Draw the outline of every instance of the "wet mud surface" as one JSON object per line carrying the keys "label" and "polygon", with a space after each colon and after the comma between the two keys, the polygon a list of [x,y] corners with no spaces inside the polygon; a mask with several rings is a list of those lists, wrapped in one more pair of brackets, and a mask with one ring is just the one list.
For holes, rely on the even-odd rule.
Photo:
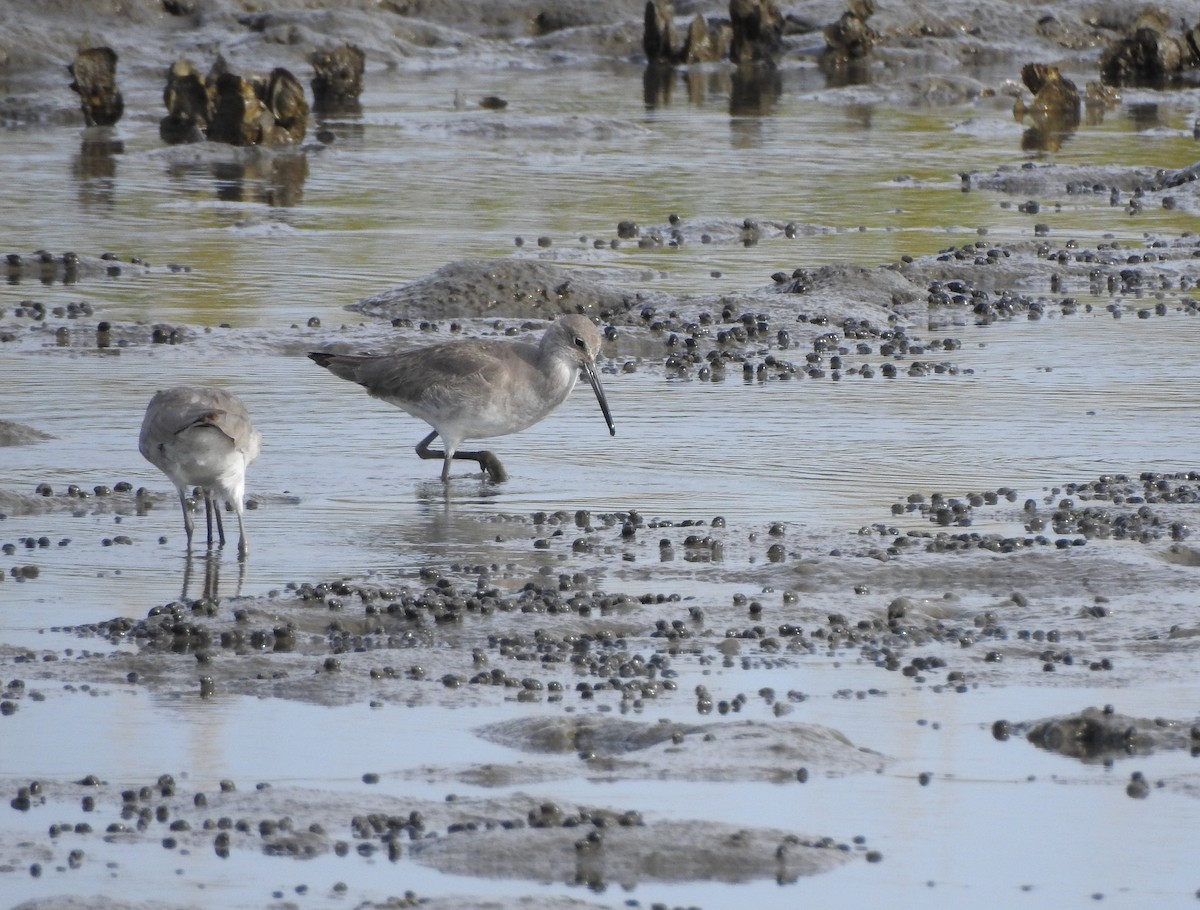
{"label": "wet mud surface", "polygon": [[[254,263],[280,284],[252,319],[158,307],[153,297],[184,293],[211,262],[150,248],[120,255],[67,238],[51,253],[41,238],[8,236],[7,292],[0,302],[0,358],[49,382],[134,362],[149,374],[83,401],[115,438],[166,365],[253,364],[289,377],[273,402],[294,433],[267,435],[263,462],[316,455],[331,475],[363,450],[389,453],[358,487],[323,490],[277,473],[248,494],[250,538],[280,534],[292,562],[196,551],[175,573],[182,538],[176,497],[162,478],[123,473],[99,429],[96,466],[59,468],[24,486],[0,478],[0,591],[37,611],[0,617],[1,882],[20,883],[20,908],[229,906],[494,907],[728,906],[739,901],[854,903],[892,887],[899,906],[985,906],[1001,886],[1046,906],[1104,898],[1194,903],[1193,834],[1173,835],[1135,885],[1112,877],[1120,862],[1079,865],[1066,882],[979,819],[1086,818],[1151,844],[1164,832],[1196,831],[1200,732],[1195,673],[1200,468],[1175,454],[1194,451],[1198,412],[1174,390],[1193,387],[1200,241],[1189,231],[1137,219],[1200,212],[1195,167],[1021,159],[979,168],[946,152],[938,180],[1020,222],[1017,230],[947,229],[942,242],[873,258],[790,253],[786,244],[877,236],[780,211],[756,217],[726,210],[595,220],[540,210],[490,259],[449,233],[440,264],[409,280],[362,281],[363,293],[290,300],[281,272],[322,273],[327,260]],[[602,324],[605,383],[656,401],[614,408],[622,435],[667,440],[668,393],[721,387],[733,404],[652,464],[664,478],[718,464],[706,497],[659,498],[651,510],[586,500],[524,510],[475,477],[411,488],[409,441],[348,417],[350,397],[305,405],[319,382],[288,373],[307,350],[384,350],[459,337],[536,336],[553,316],[578,311]],[[353,35],[376,77],[411,65],[433,72],[572,65],[588,80],[612,78],[596,61],[638,59],[643,4],[550,5],[518,3],[407,3],[386,11],[280,3],[250,14],[233,4],[132,4],[80,14],[93,37],[118,49],[129,109],[156,107],[167,60],[219,44],[238,65],[265,56],[300,73],[328,34]],[[1045,442],[1043,483],[1010,486],[1002,461],[968,465],[975,487],[870,487],[854,447],[804,482],[851,476],[844,512],[779,504],[777,518],[736,511],[740,481],[767,503],[791,495],[772,459],[838,435],[830,422],[757,441],[827,393],[752,413],[764,394],[791,382],[812,390],[863,383],[907,417],[863,432],[896,434],[889,461],[981,419],[968,398],[951,423],[921,396],[1004,385],[981,330],[1023,326],[1021,369],[1068,397],[1105,372],[1149,389],[1142,407],[1158,438],[1099,428],[1094,446],[1122,434],[1103,472]],[[822,106],[1008,104],[1022,89],[992,76],[1043,54],[1085,70],[1133,17],[1123,8],[1065,3],[879,9],[878,78],[821,84]],[[120,166],[264,173],[268,189],[224,228],[247,243],[300,231],[253,208],[304,209],[292,179],[350,155],[355,130],[331,120],[330,135],[287,153],[206,145],[154,149]],[[67,55],[59,27],[74,5],[14,3],[2,12],[5,129],[54,129],[80,121],[70,94],[44,89]],[[475,120],[421,122],[413,136],[474,144],[641,143],[650,127],[594,111]],[[3,451],[51,452],[73,418],[7,395],[0,430]],[[701,292],[673,281],[674,257],[700,250],[718,261],[777,248],[772,267]],[[816,67],[821,28],[842,10],[819,2],[788,11],[783,71]],[[112,755],[71,735],[89,714],[145,745]],[[646,102],[674,91],[699,97],[700,70],[660,84],[645,75]],[[1081,339],[1103,320],[1128,333],[1091,353]],[[1077,826],[1049,825],[1033,850],[1051,857]],[[1073,422],[1104,421],[1110,403],[1081,397]],[[395,518],[345,504],[353,498],[397,502]],[[951,857],[997,852],[956,880]],[[580,483],[615,482],[582,458]],[[139,574],[170,559],[170,586]],[[921,180],[889,173],[876,181],[895,189]],[[266,765],[239,765],[239,751],[267,754]],[[758,115],[779,101],[768,79]],[[348,564],[327,569],[325,547]]]}
{"label": "wet mud surface", "polygon": [[[1197,632],[1190,602],[1197,560],[1156,534],[1122,540],[1123,551],[1091,552],[1114,541],[1061,527],[1057,543],[950,531],[914,531],[908,547],[850,544],[822,553],[785,544],[793,527],[731,528],[722,521],[648,527],[632,515],[496,516],[506,538],[532,555],[555,549],[566,559],[555,576],[520,566],[444,566],[387,587],[350,579],[290,585],[265,597],[199,597],[156,606],[145,616],[50,630],[76,642],[66,648],[5,648],[0,711],[35,716],[60,689],[110,701],[144,693],[200,701],[237,696],[331,706],[489,708],[514,716],[474,728],[472,735],[512,751],[510,761],[428,763],[383,775],[502,794],[437,801],[369,796],[388,760],[361,754],[362,787],[347,793],[310,792],[270,780],[202,792],[172,780],[95,782],[40,779],[15,787],[9,808],[50,823],[48,839],[8,840],[4,856],[8,874],[87,863],[97,838],[107,846],[161,844],[169,853],[258,854],[272,859],[329,856],[426,865],[447,874],[558,882],[602,891],[659,882],[792,882],[848,862],[887,860],[871,840],[806,829],[748,828],[703,818],[646,820],[636,804],[587,807],[522,792],[584,777],[591,782],[682,781],[812,788],[827,780],[885,774],[897,759],[824,724],[806,721],[811,690],[744,687],[738,677],[800,680],[807,666],[854,664],[853,688],[838,688],[835,699],[884,703],[920,690],[962,695],[1025,684],[1086,689],[1099,676],[1113,689],[1171,677],[1190,661]],[[1156,754],[1200,751],[1193,715],[1140,718],[1092,707],[1061,717],[994,719],[990,735],[1106,766]],[[606,593],[589,583],[601,566],[648,550],[676,555],[652,568],[629,567],[614,588],[644,593]],[[1128,795],[1142,800],[1154,789],[1192,795],[1195,775],[1149,782],[1135,771]],[[948,559],[959,560],[952,591],[930,591]],[[765,592],[720,598],[704,593],[706,582]],[[1128,625],[1150,584],[1161,606]],[[698,682],[707,667],[721,668],[720,681]],[[673,594],[672,576],[700,594]],[[1139,501],[1141,484],[1113,485]],[[1184,477],[1166,486],[1190,488]]]}

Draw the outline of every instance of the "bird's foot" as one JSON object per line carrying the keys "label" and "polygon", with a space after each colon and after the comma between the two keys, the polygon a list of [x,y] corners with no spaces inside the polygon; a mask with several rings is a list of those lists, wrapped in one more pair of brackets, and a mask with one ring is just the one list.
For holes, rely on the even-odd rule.
{"label": "bird's foot", "polygon": [[508,477],[507,473],[499,459],[491,451],[480,451],[478,458],[479,464],[491,481],[497,483],[506,481]]}

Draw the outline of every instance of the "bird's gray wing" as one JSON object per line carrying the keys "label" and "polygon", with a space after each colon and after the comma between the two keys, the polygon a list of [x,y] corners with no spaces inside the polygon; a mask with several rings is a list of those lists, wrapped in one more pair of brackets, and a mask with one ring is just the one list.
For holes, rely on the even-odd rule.
{"label": "bird's gray wing", "polygon": [[255,429],[243,404],[236,396],[222,390],[182,387],[158,392],[152,400],[147,410],[139,441],[139,448],[144,457],[153,460],[150,455],[158,446],[190,428],[204,426],[213,427],[228,437],[240,451],[256,453],[262,438]]}
{"label": "bird's gray wing", "polygon": [[466,344],[452,342],[393,354],[360,359],[352,377],[375,397],[394,402],[406,402],[419,406],[432,406],[454,402],[512,380],[515,374],[524,370],[527,360],[526,346],[509,342],[485,342]]}

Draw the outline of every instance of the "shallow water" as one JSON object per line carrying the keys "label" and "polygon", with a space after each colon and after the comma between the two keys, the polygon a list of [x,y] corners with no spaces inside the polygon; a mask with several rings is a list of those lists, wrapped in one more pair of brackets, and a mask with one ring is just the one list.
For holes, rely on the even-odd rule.
{"label": "shallow water", "polygon": [[[1131,767],[1153,780],[1195,778],[1195,759],[1180,754],[1143,757],[1119,768],[1088,766],[1031,748],[1022,742],[995,743],[986,730],[995,715],[1012,710],[1067,712],[1079,706],[1077,692],[1014,688],[963,695],[913,692],[890,696],[886,728],[868,702],[816,697],[802,707],[806,722],[835,724],[857,742],[868,742],[888,754],[911,756],[879,774],[815,776],[802,784],[562,780],[519,788],[532,795],[576,805],[638,806],[648,819],[691,816],[702,805],[704,816],[740,825],[837,832],[846,839],[860,835],[886,856],[882,865],[836,871],[792,884],[646,883],[627,893],[616,887],[589,897],[617,906],[626,896],[648,904],[724,906],[731,900],[752,900],[766,907],[794,907],[796,900],[865,902],[885,887],[899,906],[974,906],[1001,899],[1039,908],[1083,903],[1096,893],[1110,906],[1181,906],[1193,898],[1190,858],[1197,848],[1194,798],[1169,791],[1155,791],[1147,801],[1130,800],[1122,790]],[[495,715],[489,710],[351,706],[337,709],[232,698],[207,701],[190,694],[164,698],[114,691],[97,695],[58,694],[32,711],[9,718],[10,739],[40,757],[37,774],[69,780],[110,767],[129,780],[151,780],[165,767],[190,769],[182,785],[212,792],[218,780],[234,775],[243,786],[268,778],[273,786],[433,800],[488,794],[488,790],[448,779],[444,772],[479,762],[534,760],[464,734]],[[62,891],[104,890],[106,879],[122,889],[180,888],[192,901],[220,900],[224,906],[262,906],[274,889],[304,886],[316,902],[331,895],[334,883],[353,877],[354,889],[365,893],[412,888],[420,894],[471,892],[471,881],[422,867],[321,857],[302,863],[215,859],[209,852],[166,853],[159,846],[114,846],[66,835],[62,846],[85,845],[89,861],[80,871],[48,871],[42,880],[11,876],[5,888],[11,901]],[[1139,691],[1095,689],[1089,697],[1113,700],[1134,714],[1194,699],[1194,686],[1178,684]],[[46,823],[79,816],[76,804],[52,804],[11,820],[36,838]],[[555,891],[553,886],[491,880],[485,887],[494,898]],[[63,725],[72,726],[71,742],[88,742],[86,752],[64,750]],[[363,749],[366,726],[372,738],[395,744],[389,750]],[[1131,834],[1160,826],[1172,834],[1158,840]],[[578,764],[576,756],[536,758],[537,763]],[[287,750],[254,747],[278,739],[288,743]],[[379,784],[363,785],[366,770],[380,774]],[[1083,819],[1104,820],[1081,832]]]}
{"label": "shallow water", "polygon": [[[153,389],[188,381],[224,384],[243,396],[267,441],[249,476],[251,559],[240,567],[231,553],[193,560],[187,597],[216,568],[221,596],[267,594],[293,582],[348,576],[410,581],[423,566],[515,564],[589,573],[603,590],[682,591],[702,601],[727,603],[731,587],[753,595],[766,544],[734,546],[714,577],[661,566],[655,531],[623,550],[571,555],[571,530],[544,552],[531,548],[527,517],[536,511],[626,511],[672,521],[723,516],[741,541],[782,520],[791,560],[824,555],[875,522],[928,530],[928,522],[889,511],[911,493],[1016,489],[1014,509],[982,517],[975,529],[1020,533],[1019,503],[1106,473],[1191,470],[1200,441],[1194,354],[1200,323],[1175,305],[1162,317],[1112,319],[1105,298],[1080,315],[947,328],[963,345],[951,358],[970,375],[906,379],[695,382],[668,378],[654,362],[625,373],[619,343],[603,375],[619,434],[611,439],[585,389],[538,429],[495,441],[512,479],[495,488],[464,472],[444,497],[435,465],[412,454],[424,426],[317,369],[300,355],[364,320],[342,307],[459,258],[544,255],[620,273],[630,287],[684,294],[745,292],[769,284],[771,272],[838,261],[872,265],[974,239],[1028,239],[1039,220],[1056,235],[1140,242],[1143,232],[1179,235],[1193,220],[1177,212],[1147,211],[1135,219],[1090,197],[1029,217],[999,194],[961,191],[958,172],[1030,161],[1004,97],[944,108],[847,105],[819,89],[810,70],[787,70],[769,115],[730,114],[728,81],[713,75],[700,103],[677,86],[669,106],[646,107],[639,67],[554,71],[372,73],[361,119],[330,124],[339,141],[283,166],[246,173],[208,163],[172,164],[159,145],[155,92],[134,93],[113,155],[71,127],[8,129],[0,137],[0,184],[28,188],[5,199],[0,247],[141,256],[159,268],[149,275],[0,287],[0,325],[27,324],[12,314],[19,301],[92,302],[98,318],[213,326],[213,333],[191,344],[87,351],[28,338],[0,346],[0,415],[57,435],[57,441],[3,450],[2,485],[17,492],[128,481],[168,495],[168,482],[137,455],[137,426]],[[1197,801],[1177,787],[1132,801],[1122,791],[1130,769],[1177,782],[1194,776],[1194,758],[1172,752],[1105,769],[1042,753],[1022,741],[995,743],[986,729],[999,716],[1024,721],[1112,701],[1129,714],[1193,719],[1200,692],[1187,666],[1134,667],[1128,689],[1097,681],[974,689],[963,696],[919,687],[858,700],[837,693],[880,684],[875,668],[825,661],[762,676],[686,666],[687,682],[735,692],[795,685],[812,694],[795,719],[826,724],[898,760],[884,774],[824,778],[800,785],[554,781],[533,789],[561,801],[637,806],[652,817],[709,818],[866,840],[886,858],[788,885],[641,885],[628,894],[516,882],[484,883],[482,894],[570,893],[616,907],[626,900],[702,906],[862,903],[886,890],[895,906],[1064,905],[1103,893],[1105,906],[1194,904]],[[418,768],[519,760],[469,731],[524,706],[331,708],[281,701],[106,690],[92,696],[46,688],[48,699],[0,720],[0,777],[7,791],[34,777],[139,779],[171,770],[204,787],[223,777],[335,790],[360,788],[362,772],[379,771],[388,791],[436,799],[471,787]],[[146,611],[181,596],[186,579],[182,529],[172,493],[144,515],[53,513],[0,520],[0,540],[19,544],[0,568],[37,564],[38,578],[0,583],[0,643],[23,649],[107,649],[53,629]],[[7,900],[105,890],[107,876],[141,896],[184,882],[186,898],[255,907],[304,881],[324,901],[334,880],[353,877],[359,899],[398,890],[392,866],[324,858],[300,867],[262,860],[205,856],[158,863],[136,881],[92,863],[84,873],[6,874]],[[1190,93],[1153,98],[1153,119],[1133,92],[1127,104],[1079,130],[1051,161],[1179,167],[1195,159]],[[669,213],[727,229],[731,218],[815,226],[815,232],[656,250],[594,248],[624,218],[663,227]],[[479,884],[407,864],[402,887],[437,894],[473,892]],[[507,97],[508,111],[454,110],[454,92]],[[955,589],[960,566],[931,567],[921,594]],[[49,813],[4,815],[4,829],[42,831]],[[695,717],[689,700],[647,708],[644,717]],[[139,865],[131,849],[94,845],[125,868]],[[1153,566],[1160,548],[1120,558]],[[381,753],[363,744],[392,736],[397,745]],[[44,536],[52,546],[25,548],[21,538]],[[132,545],[103,545],[119,533]]]}
{"label": "shallow water", "polygon": [[[295,358],[223,357],[218,345],[199,365],[185,347],[156,350],[153,358],[122,353],[119,380],[88,401],[96,358],[22,357],[24,375],[46,368],[45,386],[72,389],[71,394],[39,393],[8,412],[59,437],[59,441],[5,451],[12,490],[31,492],[38,484],[91,486],[120,480],[170,493],[170,485],[135,451],[143,390],[215,376],[241,392],[266,439],[264,455],[250,472],[249,491],[266,499],[247,516],[254,557],[241,571],[240,594],[255,594],[332,574],[405,573],[432,561],[488,564],[531,555],[523,536],[506,546],[479,516],[587,509],[596,514],[636,508],[647,518],[725,520],[763,530],[771,521],[785,521],[797,539],[849,532],[879,522],[920,529],[929,523],[891,516],[890,505],[915,492],[964,493],[1007,486],[1039,500],[1060,483],[1137,469],[1167,471],[1186,469],[1200,443],[1196,404],[1161,394],[1179,380],[1179,362],[1200,335],[1200,320],[1176,313],[1156,320],[1117,322],[1105,314],[1065,318],[1050,326],[1022,322],[963,328],[961,360],[975,375],[911,381],[855,378],[748,383],[735,374],[722,383],[667,381],[650,369],[605,376],[619,434],[609,438],[594,400],[579,391],[546,425],[495,444],[513,476],[502,488],[491,487],[464,470],[444,497],[435,463],[421,462],[412,451],[424,425]],[[179,596],[185,561],[177,506],[171,494],[144,516],[50,514],[21,520],[20,535],[72,541],[35,552],[45,574],[34,583],[5,587],[9,627],[40,628],[48,622],[31,605],[57,601],[54,626],[97,621],[117,613],[132,590],[159,603]],[[1129,357],[1130,344],[1148,353],[1124,372],[1109,360]],[[230,555],[221,567],[223,593],[240,570]],[[133,536],[133,548],[97,546],[117,532]],[[979,529],[1020,533],[1018,521],[987,524]],[[620,482],[612,483],[613,461],[620,463]]]}

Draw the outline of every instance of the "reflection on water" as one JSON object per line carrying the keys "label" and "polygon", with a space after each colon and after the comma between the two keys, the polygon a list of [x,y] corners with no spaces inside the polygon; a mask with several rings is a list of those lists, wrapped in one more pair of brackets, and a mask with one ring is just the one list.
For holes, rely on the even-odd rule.
{"label": "reflection on water", "polygon": [[[587,509],[595,516],[635,508],[648,518],[711,520],[716,514],[751,527],[783,520],[806,534],[846,533],[891,518],[890,507],[912,493],[959,495],[1006,485],[1035,498],[1050,484],[1094,479],[1105,472],[1188,469],[1200,444],[1194,406],[1161,395],[1176,384],[1200,330],[1197,318],[1175,313],[1149,320],[1116,320],[1100,314],[1034,322],[1018,321],[956,328],[963,345],[956,359],[976,372],[972,376],[747,382],[669,381],[652,366],[606,376],[606,389],[620,432],[613,438],[598,428],[593,403],[577,392],[542,426],[494,442],[511,475],[505,484],[489,483],[464,463],[444,488],[436,464],[417,459],[411,448],[426,426],[383,403],[332,396],[321,376],[286,357],[250,357],[216,343],[199,356],[185,344],[156,350],[118,349],[104,358],[43,355],[20,358],[22,387],[73,389],[71,394],[22,395],[13,383],[0,389],[1,412],[60,437],[56,441],[5,449],[6,488],[28,493],[44,481],[59,489],[125,480],[164,495],[164,505],[142,514],[55,514],[5,520],[6,540],[20,534],[72,540],[71,546],[38,552],[43,577],[4,592],[14,609],[27,609],[48,591],[61,598],[62,610],[84,610],[89,621],[175,599],[185,579],[190,593],[220,582],[220,594],[259,594],[280,584],[371,568],[399,571],[454,561],[474,565],[530,558],[535,537],[551,538],[556,527],[534,528],[532,514]],[[173,489],[136,451],[147,388],[214,378],[242,392],[268,441],[248,481],[248,493],[262,502],[248,517],[255,548],[234,582],[232,551],[197,552],[189,571]],[[1139,362],[1137,383],[1110,365],[1125,362],[1130,338],[1157,354]],[[117,519],[135,546],[101,547]],[[568,551],[577,531],[568,524],[547,557]]]}
{"label": "reflection on water", "polygon": [[328,120],[340,120],[346,118],[359,118],[363,112],[361,101],[359,97],[328,100],[316,99],[312,109],[313,114],[319,129],[322,122]]}
{"label": "reflection on water", "polygon": [[1152,101],[1141,101],[1128,104],[1126,108],[1129,117],[1135,129],[1140,132],[1145,132],[1163,128],[1166,124],[1163,117],[1163,112],[1159,103]]}
{"label": "reflection on water", "polygon": [[[71,285],[79,281],[79,256],[71,250],[58,256],[43,248],[29,255],[10,253],[6,255],[5,264],[6,281],[8,285],[18,285],[23,281],[35,279],[46,288],[56,284]],[[44,319],[47,312],[45,303],[35,300],[21,300],[21,306],[14,310],[17,315],[31,316],[40,321]],[[72,307],[72,318],[79,313],[80,307]]]}
{"label": "reflection on water", "polygon": [[1025,118],[1032,123],[1022,134],[1021,149],[1028,152],[1057,152],[1061,150],[1064,142],[1072,137],[1075,133],[1080,121],[1078,112],[1056,112],[1039,111],[1026,113]]}
{"label": "reflection on water", "polygon": [[339,112],[346,116],[332,117],[317,117],[314,135],[322,144],[334,146],[340,150],[344,148],[362,148],[367,137],[367,128],[360,116],[353,116],[351,112]]}
{"label": "reflection on water", "polygon": [[818,65],[825,78],[827,88],[833,89],[864,85],[869,85],[873,80],[871,69],[872,63],[868,58],[843,59],[830,55],[824,55],[818,58]]}
{"label": "reflection on water", "polygon": [[669,106],[672,100],[672,91],[677,78],[677,72],[673,65],[666,63],[650,63],[643,69],[643,101],[646,107],[650,109]]}
{"label": "reflection on water", "polygon": [[[620,435],[598,430],[593,404],[577,393],[547,422],[495,444],[512,477],[506,484],[486,484],[465,467],[447,490],[411,447],[428,428],[383,404],[337,396],[302,356],[315,339],[360,322],[344,305],[458,259],[509,255],[515,234],[546,233],[555,243],[539,251],[632,276],[631,290],[735,295],[767,285],[773,272],[833,261],[871,265],[941,249],[984,226],[997,244],[1031,238],[1031,219],[997,193],[961,192],[957,172],[1021,165],[1021,129],[1000,100],[915,108],[866,102],[849,106],[803,96],[829,76],[805,69],[737,71],[725,66],[488,76],[486,88],[511,98],[511,131],[471,133],[470,116],[445,110],[461,74],[377,73],[361,117],[323,122],[335,136],[327,154],[286,154],[164,167],[155,123],[125,122],[120,141],[58,129],[6,133],[0,181],[31,190],[5,197],[7,242],[26,255],[23,285],[0,288],[3,328],[29,326],[21,301],[35,296],[48,312],[87,300],[80,325],[163,321],[197,327],[188,344],[131,344],[114,328],[103,356],[37,333],[0,347],[0,415],[54,434],[57,440],[5,449],[3,488],[27,495],[40,483],[93,485],[125,479],[171,498],[169,484],[137,455],[137,431],[150,389],[217,381],[241,392],[269,440],[250,480],[254,552],[246,563],[221,550],[187,555],[174,507],[120,515],[92,498],[77,513],[54,509],[0,518],[0,536],[15,547],[2,566],[36,565],[38,574],[5,580],[0,598],[0,642],[11,648],[53,648],[50,626],[134,615],[179,598],[252,596],[342,576],[410,583],[423,568],[519,563],[521,571],[586,572],[607,589],[662,591],[691,566],[681,554],[666,567],[656,532],[577,554],[575,510],[598,515],[632,509],[667,520],[727,518],[732,543],[719,569],[739,572],[737,588],[759,592],[769,525],[785,528],[789,567],[878,523],[929,531],[918,516],[890,512],[911,493],[958,495],[1005,485],[1043,501],[1055,485],[1114,472],[1192,468],[1200,443],[1200,412],[1187,393],[1200,325],[1164,290],[1164,315],[1114,321],[1098,299],[1093,313],[938,329],[961,340],[959,376],[706,382],[672,377],[616,338],[604,378]],[[993,892],[1021,862],[1065,904],[1088,888],[1139,886],[1144,896],[1187,866],[1161,854],[1162,837],[1127,838],[1143,807],[1110,788],[1051,785],[1051,760],[1008,743],[1000,758],[985,726],[1000,716],[1077,708],[1079,700],[1131,699],[1151,717],[1189,694],[1037,687],[1032,694],[982,687],[961,695],[893,686],[887,698],[841,698],[838,689],[879,684],[870,661],[796,667],[784,656],[759,679],[700,669],[714,690],[797,685],[814,694],[795,717],[837,725],[867,745],[907,755],[898,773],[770,790],[666,783],[599,791],[581,776],[544,790],[602,804],[624,796],[668,818],[704,814],[850,837],[862,831],[889,859],[880,868],[913,904]],[[392,763],[508,760],[470,737],[471,714],[282,706],[272,701],[175,698],[169,711],[139,695],[92,699],[60,693],[5,720],[3,768],[12,776],[180,772],[253,780],[293,774],[325,787],[352,768],[384,722],[422,751],[398,750]],[[1191,164],[1195,145],[1155,134],[1152,124],[1191,127],[1191,104],[1166,101],[1081,124],[1056,153],[1059,163]],[[185,263],[190,271],[38,285],[44,265],[28,255],[40,247]],[[1041,215],[1057,238],[1114,233],[1134,247],[1146,232],[1192,229],[1191,216],[1161,211],[1115,221],[1105,200]],[[660,225],[675,210],[692,223],[714,222],[717,241],[660,248],[568,246],[559,238],[609,237],[620,219]],[[846,888],[877,901],[875,869],[812,882],[801,897],[815,905],[846,903]],[[1011,835],[978,852],[961,848],[1043,815],[1055,822],[1036,856]],[[1093,879],[1062,878],[1061,848],[1129,858],[1132,842],[1139,862],[1106,862]],[[1195,814],[1156,790],[1160,829],[1190,832],[1167,842],[1194,851]],[[824,228],[745,243],[737,227],[751,216]],[[728,892],[729,902],[795,907],[797,894],[769,886]],[[243,229],[252,205],[289,206],[287,231]],[[1088,812],[1120,819],[1103,849],[1075,835]],[[921,880],[966,867],[954,891]],[[667,887],[637,891],[638,901],[686,899]],[[424,736],[428,728],[454,741],[439,753]],[[645,715],[679,720],[678,701]],[[535,512],[568,512],[568,519],[538,525]],[[695,580],[698,600],[729,597]],[[917,788],[915,773],[936,771],[934,786]],[[1073,774],[1103,785],[1104,768]]]}
{"label": "reflection on water", "polygon": [[216,184],[217,199],[226,202],[258,202],[274,207],[287,208],[299,205],[303,202],[303,186],[308,174],[307,156],[302,152],[277,154],[253,155],[241,160],[227,160],[211,164],[211,174]]}
{"label": "reflection on water", "polygon": [[278,208],[293,208],[303,204],[305,183],[309,175],[308,156],[306,150],[278,150],[252,146],[236,148],[229,146],[221,148],[219,156],[197,160],[185,158],[181,160],[169,159],[165,172],[176,188],[173,192],[186,194],[198,181],[211,189],[218,201],[229,203],[256,203]]}
{"label": "reflection on water", "polygon": [[729,98],[729,114],[733,117],[757,117],[771,115],[783,90],[783,79],[779,69],[769,64],[744,63],[731,67],[709,68],[700,66],[683,68],[660,62],[647,64],[642,73],[643,101],[647,109],[665,108],[672,105],[676,83],[685,85],[688,104],[704,106],[712,96]]}
{"label": "reflection on water", "polygon": [[[993,194],[961,194],[953,201],[936,192],[948,173],[944,156],[928,154],[933,145],[956,155],[953,171],[985,171],[1018,155],[1021,131],[1002,132],[1011,119],[1009,102],[972,97],[913,109],[863,100],[852,108],[815,99],[826,79],[814,67],[769,70],[739,81],[737,108],[765,113],[733,117],[734,70],[722,66],[616,68],[603,79],[581,78],[564,93],[560,76],[524,73],[509,84],[490,84],[512,100],[507,119],[520,127],[501,132],[473,130],[476,120],[446,106],[459,84],[452,75],[376,76],[363,99],[363,115],[321,120],[316,132],[332,134],[323,152],[282,153],[215,168],[204,152],[167,156],[153,124],[123,123],[121,152],[91,146],[76,159],[78,130],[24,132],[7,135],[4,163],[12,176],[38,172],[47,178],[37,194],[16,194],[5,201],[11,247],[26,253],[44,244],[94,254],[120,236],[120,251],[193,267],[187,282],[161,282],[154,296],[157,319],[272,324],[275,317],[260,305],[262,289],[280,278],[278,262],[297,263],[286,292],[305,320],[329,304],[334,319],[342,306],[390,285],[427,274],[452,259],[506,255],[516,234],[544,233],[556,242],[540,256],[562,257],[566,238],[606,238],[623,218],[654,225],[672,211],[696,219],[752,214],[831,227],[873,228],[850,246],[834,233],[817,232],[785,245],[735,257],[720,245],[675,248],[668,272],[662,255],[626,247],[587,256],[597,264],[652,270],[665,290],[711,293],[718,270],[728,287],[759,287],[774,272],[813,258],[870,264],[945,247],[947,226],[986,227],[997,240],[1028,235],[1028,218],[997,208]],[[1144,161],[1123,109],[1077,134],[1059,153],[1058,161]],[[238,205],[290,206],[311,230],[256,237],[254,257],[235,234],[213,232],[245,218]],[[106,318],[145,316],[141,291],[92,285],[92,301],[110,304]],[[1156,137],[1153,155],[1160,166],[1192,163],[1188,147]],[[1192,123],[1191,112],[1162,101],[1159,118],[1166,124]],[[1182,220],[1156,211],[1143,214],[1139,230]],[[600,127],[581,133],[571,120],[582,110]],[[988,128],[969,134],[951,129],[966,116]],[[656,149],[688,150],[688,168]],[[315,264],[332,250],[341,261],[330,269]],[[879,180],[899,173],[912,178],[905,185]],[[752,162],[743,157],[746,145],[760,153]],[[839,152],[852,142],[854,156]]]}
{"label": "reflection on water", "polygon": [[115,205],[117,166],[117,156],[124,154],[125,142],[116,136],[112,128],[93,128],[85,131],[80,141],[79,152],[73,159],[71,173],[78,187],[78,199],[80,207],[86,210],[95,208],[109,210]]}
{"label": "reflection on water", "polygon": [[782,92],[782,77],[776,67],[764,64],[739,64],[731,73],[730,100],[730,115],[736,117],[746,117],[771,115]]}
{"label": "reflection on water", "polygon": [[[181,600],[200,599],[215,601],[224,596],[240,597],[246,576],[247,560],[231,558],[236,568],[236,579],[234,584],[230,584],[227,577],[225,589],[221,587],[221,567],[224,554],[223,548],[210,549],[202,555],[194,556],[189,547],[185,560],[182,582]],[[203,577],[201,585],[198,590],[194,583],[197,576],[202,573]],[[199,572],[195,569],[198,562]]]}

